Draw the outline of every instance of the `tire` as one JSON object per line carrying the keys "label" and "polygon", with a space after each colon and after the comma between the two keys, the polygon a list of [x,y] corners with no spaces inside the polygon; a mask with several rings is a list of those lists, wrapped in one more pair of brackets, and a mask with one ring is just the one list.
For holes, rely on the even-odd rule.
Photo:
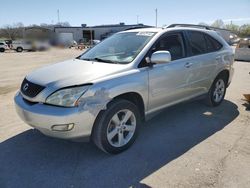
{"label": "tire", "polygon": [[4,48],[0,48],[0,52],[5,52],[5,49]]}
{"label": "tire", "polygon": [[[108,104],[107,109],[100,112],[95,122],[93,129],[91,138],[95,145],[102,150],[107,153],[113,154],[117,154],[122,152],[129,148],[134,142],[137,136],[139,128],[141,123],[141,119],[140,114],[136,105],[127,100],[119,99],[115,99]],[[125,114],[127,114],[128,119],[123,125],[122,120],[126,117]]]}
{"label": "tire", "polygon": [[21,47],[17,47],[16,51],[18,52],[22,52],[23,50],[23,48]]}
{"label": "tire", "polygon": [[227,83],[227,77],[223,74],[219,74],[214,81],[210,89],[206,99],[206,104],[209,106],[215,107],[220,105],[224,99],[226,93]]}

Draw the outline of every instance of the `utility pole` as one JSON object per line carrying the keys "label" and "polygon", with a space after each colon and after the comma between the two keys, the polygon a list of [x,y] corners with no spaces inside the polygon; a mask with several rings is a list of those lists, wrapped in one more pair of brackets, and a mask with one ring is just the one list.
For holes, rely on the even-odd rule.
{"label": "utility pole", "polygon": [[60,16],[59,9],[57,9],[57,13],[58,23],[60,23]]}
{"label": "utility pole", "polygon": [[92,30],[92,28],[90,31],[90,45],[92,48],[93,42]]}
{"label": "utility pole", "polygon": [[158,24],[158,11],[156,7],[155,12],[155,20],[156,18],[155,23],[156,28]]}

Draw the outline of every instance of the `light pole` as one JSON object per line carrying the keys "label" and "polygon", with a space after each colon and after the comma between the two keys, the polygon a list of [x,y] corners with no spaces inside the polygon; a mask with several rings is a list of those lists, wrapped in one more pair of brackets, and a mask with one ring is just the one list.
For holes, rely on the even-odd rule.
{"label": "light pole", "polygon": [[156,7],[155,12],[155,20],[156,18],[155,23],[156,28],[158,24],[158,11]]}
{"label": "light pole", "polygon": [[60,23],[60,13],[58,8],[57,13],[58,23]]}
{"label": "light pole", "polygon": [[92,47],[93,40],[92,31],[91,29],[90,31],[90,46]]}

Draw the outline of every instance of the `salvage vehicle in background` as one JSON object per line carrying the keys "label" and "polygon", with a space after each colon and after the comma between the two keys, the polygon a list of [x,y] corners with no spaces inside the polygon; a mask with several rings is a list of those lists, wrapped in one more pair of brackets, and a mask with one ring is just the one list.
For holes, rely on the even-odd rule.
{"label": "salvage vehicle in background", "polygon": [[52,65],[39,69],[27,75],[22,82],[21,87],[14,98],[17,112],[23,121],[46,135],[59,138],[74,140],[89,138],[103,151],[114,154],[122,152],[131,146],[135,140],[139,131],[141,122],[147,120],[149,116],[157,111],[184,101],[203,96],[209,106],[217,106],[221,104],[232,78],[233,72],[234,52],[227,42],[214,31],[206,28],[182,27],[174,25],[164,28],[151,28],[127,30],[113,35],[91,48],[75,59]]}
{"label": "salvage vehicle in background", "polygon": [[235,52],[235,60],[250,61],[250,37],[242,39],[241,39],[239,43],[236,47]]}
{"label": "salvage vehicle in background", "polygon": [[0,40],[0,52],[4,52],[10,48],[8,46],[5,42],[1,42]]}
{"label": "salvage vehicle in background", "polygon": [[18,51],[16,52],[21,52],[25,50],[28,51],[44,51],[49,49],[50,47],[50,45],[48,41],[35,40],[31,41],[33,40],[20,40],[18,41],[12,41],[11,48],[13,50]]}
{"label": "salvage vehicle in background", "polygon": [[17,52],[21,52],[25,50],[28,51],[32,51],[33,49],[33,47],[32,42],[28,41],[25,41],[19,40],[17,41],[12,41],[11,48],[11,49],[16,51]]}

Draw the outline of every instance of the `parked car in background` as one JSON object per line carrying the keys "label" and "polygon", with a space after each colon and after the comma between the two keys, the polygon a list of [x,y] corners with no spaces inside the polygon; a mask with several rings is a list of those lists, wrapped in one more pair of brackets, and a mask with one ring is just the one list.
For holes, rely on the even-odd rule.
{"label": "parked car in background", "polygon": [[48,41],[36,40],[20,40],[18,41],[13,41],[11,45],[11,49],[17,51],[17,52],[21,52],[25,50],[28,51],[44,51],[49,49],[50,47],[50,45]]}
{"label": "parked car in background", "polygon": [[100,40],[92,40],[92,43],[91,41],[89,42],[93,45],[98,45],[96,44],[100,43]]}
{"label": "parked car in background", "polygon": [[4,52],[9,49],[8,45],[4,42],[0,42],[0,52]]}
{"label": "parked car in background", "polygon": [[122,152],[132,145],[135,140],[142,122],[148,119],[149,115],[172,105],[198,97],[203,96],[209,106],[217,106],[221,104],[233,75],[234,52],[224,39],[212,30],[189,27],[177,27],[173,26],[165,28],[151,28],[128,30],[113,35],[91,48],[75,59],[59,63],[36,70],[25,77],[18,92],[15,97],[16,110],[23,121],[46,135],[59,138],[75,140],[89,138],[103,151],[114,154]]}
{"label": "parked car in background", "polygon": [[242,39],[241,39],[235,50],[235,60],[250,61],[250,37]]}
{"label": "parked car in background", "polygon": [[11,47],[12,45],[11,49],[17,51],[17,52],[21,52],[25,50],[28,51],[32,51],[33,49],[33,47],[32,42],[28,41],[25,41],[20,40],[16,41],[12,41]]}
{"label": "parked car in background", "polygon": [[36,40],[32,42],[33,49],[31,50],[36,51],[44,51],[48,50],[51,46],[49,42],[50,41],[42,40]]}
{"label": "parked car in background", "polygon": [[234,45],[239,43],[240,42],[240,38],[238,37],[239,36],[233,33],[231,33],[229,37],[229,43],[228,41],[229,45]]}

